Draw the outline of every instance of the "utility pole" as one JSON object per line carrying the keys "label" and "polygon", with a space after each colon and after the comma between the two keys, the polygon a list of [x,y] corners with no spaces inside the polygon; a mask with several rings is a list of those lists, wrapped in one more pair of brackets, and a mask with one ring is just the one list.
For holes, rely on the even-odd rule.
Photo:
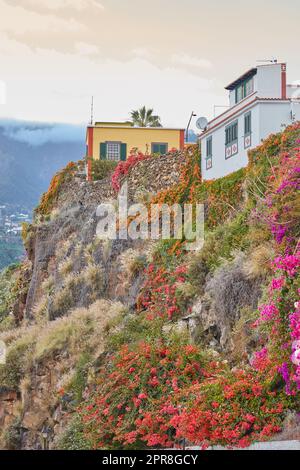
{"label": "utility pole", "polygon": [[93,117],[94,113],[94,99],[92,95],[91,106],[91,117],[90,124],[93,125],[94,115]]}
{"label": "utility pole", "polygon": [[191,122],[192,118],[196,116],[198,116],[193,112],[195,111],[192,111],[191,116],[190,116],[186,130],[186,143],[188,143],[188,135],[189,129]]}

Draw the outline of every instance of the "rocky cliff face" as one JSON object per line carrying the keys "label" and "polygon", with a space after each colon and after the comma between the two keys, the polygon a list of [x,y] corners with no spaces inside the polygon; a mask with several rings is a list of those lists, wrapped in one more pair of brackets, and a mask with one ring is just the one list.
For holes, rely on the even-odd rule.
{"label": "rocky cliff face", "polygon": [[[115,204],[117,196],[111,186],[110,178],[90,184],[75,175],[60,187],[55,204],[47,216],[37,216],[32,226],[27,230],[26,243],[28,258],[26,293],[19,300],[16,317],[17,327],[1,332],[1,338],[8,346],[7,366],[0,371],[0,378],[5,386],[0,389],[0,422],[3,429],[1,446],[5,448],[39,449],[46,445],[54,448],[71,417],[77,394],[83,397],[86,386],[93,383],[93,379],[105,350],[105,344],[111,330],[118,331],[122,324],[136,314],[137,299],[144,282],[144,267],[149,264],[156,243],[144,240],[103,242],[96,238],[96,209],[99,203],[110,201]],[[194,254],[187,256],[187,263],[196,263],[201,273],[198,288],[186,305],[185,318],[169,323],[165,327],[184,331],[187,324],[192,341],[202,341],[217,354],[223,351],[231,351],[233,347],[232,331],[241,317],[243,309],[255,309],[261,293],[261,275],[248,274],[246,257],[235,252],[228,264],[217,269],[201,268],[201,262]],[[143,161],[134,166],[127,177],[130,201],[137,202],[144,200],[168,188],[178,186],[185,155],[173,154]],[[47,443],[42,440],[46,430]],[[250,356],[252,346],[248,344]],[[73,393],[66,392],[71,388]]]}
{"label": "rocky cliff face", "polygon": [[[26,272],[27,285],[25,290],[14,304],[14,315],[19,328],[1,335],[8,347],[8,362],[12,364],[14,356],[18,355],[15,373],[10,376],[9,371],[2,372],[2,382],[8,384],[0,390],[0,412],[2,432],[2,447],[17,447],[25,449],[37,449],[43,446],[42,430],[46,423],[51,430],[48,441],[53,443],[69,419],[68,397],[59,398],[63,385],[76,371],[76,364],[84,352],[94,357],[102,354],[104,342],[101,338],[108,327],[109,321],[122,312],[133,312],[144,274],[136,261],[144,264],[152,246],[151,242],[139,240],[117,240],[110,242],[101,242],[96,236],[97,215],[96,211],[98,204],[105,202],[117,203],[117,195],[112,188],[110,177],[104,180],[88,183],[80,177],[76,176],[62,184],[55,205],[48,217],[37,217],[27,231],[26,248],[28,256]],[[129,199],[136,202],[177,184],[184,159],[183,154],[174,154],[141,162],[127,176]],[[73,320],[67,320],[74,315],[79,322],[87,315],[87,321],[99,321],[100,325],[93,325],[83,341],[83,351],[77,349],[67,331]],[[43,340],[39,347],[42,333],[48,329],[54,343],[44,351]],[[36,354],[40,346],[42,350],[41,356]],[[97,348],[93,347],[97,336]]]}
{"label": "rocky cliff face", "polygon": [[[110,178],[90,183],[75,177],[61,188],[51,219],[46,222],[33,225],[28,241],[27,249],[29,259],[32,265],[32,274],[26,302],[25,318],[34,318],[34,308],[41,300],[44,293],[43,284],[46,279],[53,281],[53,288],[56,293],[62,293],[70,287],[66,308],[88,306],[94,300],[101,297],[122,301],[126,304],[132,305],[135,295],[136,285],[128,286],[123,277],[123,262],[121,258],[134,251],[136,256],[145,251],[145,243],[120,240],[104,245],[97,241],[96,230],[98,219],[96,215],[97,206],[101,203],[110,202],[117,205],[117,195],[112,188]],[[127,178],[129,203],[137,202],[151,194],[155,194],[177,183],[184,157],[180,154],[142,161],[134,167]],[[65,314],[63,305],[56,306],[52,296],[48,304],[49,320]],[[95,285],[89,275],[98,278],[98,284]],[[68,274],[72,274],[72,280],[68,286]]]}

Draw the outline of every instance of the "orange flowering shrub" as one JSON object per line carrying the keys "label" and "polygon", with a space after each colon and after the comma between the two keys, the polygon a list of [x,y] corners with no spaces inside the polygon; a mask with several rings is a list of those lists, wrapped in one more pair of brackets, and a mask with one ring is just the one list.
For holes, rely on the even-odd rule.
{"label": "orange flowering shrub", "polygon": [[176,203],[193,202],[193,196],[196,190],[201,184],[200,159],[198,147],[192,146],[186,148],[184,152],[184,156],[180,174],[179,183],[172,187],[162,191],[152,198],[151,203],[154,204],[168,204],[172,205]]}
{"label": "orange flowering shrub", "polygon": [[76,163],[70,161],[67,166],[63,170],[59,171],[52,179],[48,191],[42,195],[41,200],[37,209],[36,210],[37,214],[45,215],[49,214],[54,207],[58,197],[59,191],[64,183],[68,180],[72,178],[78,167]]}
{"label": "orange flowering shrub", "polygon": [[194,146],[185,150],[185,160],[182,166],[179,183],[175,186],[160,192],[150,202],[154,204],[167,204],[172,205],[176,203],[182,204],[187,203],[193,204],[200,203],[204,203],[206,208],[206,223],[209,228],[213,227],[226,220],[231,213],[236,210],[242,199],[242,185],[245,173],[244,169],[217,180],[201,181],[200,158],[198,147]]}

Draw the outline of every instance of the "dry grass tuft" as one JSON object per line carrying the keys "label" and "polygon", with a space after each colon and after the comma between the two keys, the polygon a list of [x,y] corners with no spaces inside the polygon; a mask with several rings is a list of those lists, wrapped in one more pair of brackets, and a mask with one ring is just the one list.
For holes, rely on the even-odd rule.
{"label": "dry grass tuft", "polygon": [[104,351],[105,340],[107,331],[107,323],[120,318],[124,315],[125,308],[122,304],[99,299],[88,308],[79,308],[71,312],[69,316],[50,321],[42,325],[25,326],[0,334],[0,339],[4,341],[7,346],[7,364],[0,367],[0,378],[1,384],[15,388],[28,376],[33,365],[63,355],[63,362],[68,359],[68,367],[65,371],[66,375],[76,363],[83,351],[88,353],[95,358]]}
{"label": "dry grass tuft", "polygon": [[248,259],[244,262],[244,272],[250,277],[254,278],[263,277],[267,277],[271,272],[271,261],[274,256],[274,251],[271,243],[266,243],[253,249],[253,250],[249,255]]}
{"label": "dry grass tuft", "polygon": [[73,261],[71,258],[67,258],[59,264],[58,270],[61,276],[66,276],[72,272],[73,268]]}

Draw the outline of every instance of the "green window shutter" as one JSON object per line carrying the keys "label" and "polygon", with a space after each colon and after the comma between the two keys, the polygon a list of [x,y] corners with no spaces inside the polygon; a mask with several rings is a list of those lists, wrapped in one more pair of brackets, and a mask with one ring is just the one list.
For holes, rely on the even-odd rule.
{"label": "green window shutter", "polygon": [[163,155],[167,153],[168,149],[168,144],[164,143],[152,143],[151,148],[151,152],[154,154],[159,154]]}
{"label": "green window shutter", "polygon": [[123,143],[121,145],[121,150],[120,157],[121,161],[126,161],[127,157],[127,144]]}
{"label": "green window shutter", "polygon": [[162,144],[158,147],[160,147],[159,151],[162,155],[167,153],[167,144]]}
{"label": "green window shutter", "polygon": [[160,148],[159,144],[152,144],[152,153],[160,153]]}
{"label": "green window shutter", "polygon": [[206,157],[208,158],[212,156],[212,137],[208,137],[206,143]]}
{"label": "green window shutter", "polygon": [[244,131],[245,135],[247,135],[251,134],[251,111],[244,116]]}
{"label": "green window shutter", "polygon": [[106,150],[106,143],[100,143],[100,158],[101,160],[105,160],[107,159]]}

